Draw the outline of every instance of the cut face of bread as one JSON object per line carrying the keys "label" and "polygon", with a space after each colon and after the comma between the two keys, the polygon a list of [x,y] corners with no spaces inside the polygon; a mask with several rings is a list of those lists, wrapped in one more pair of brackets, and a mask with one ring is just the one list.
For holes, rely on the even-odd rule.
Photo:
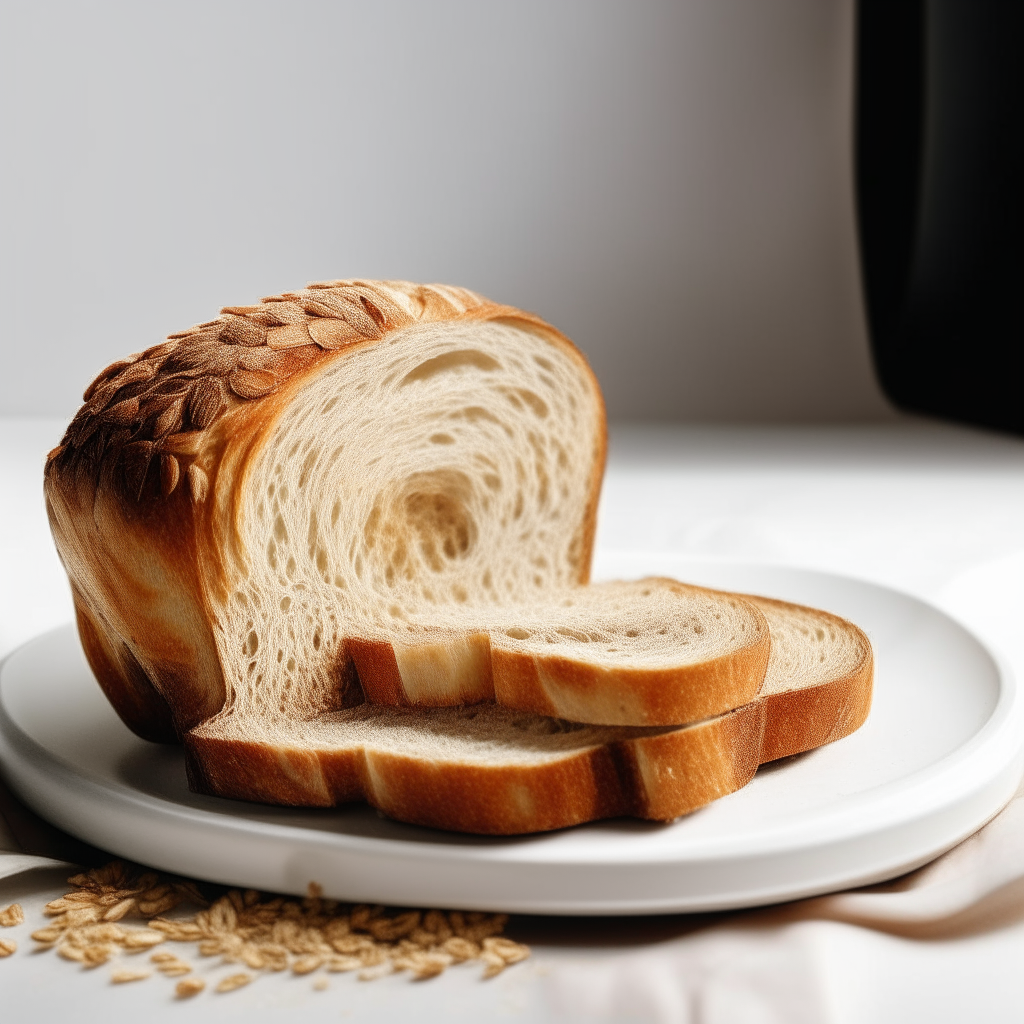
{"label": "cut face of bread", "polygon": [[348,643],[367,699],[377,704],[439,706],[490,700],[511,708],[585,723],[636,726],[685,724],[730,710],[754,699],[763,681],[770,646],[767,621],[757,607],[737,596],[682,584],[670,579],[649,579],[625,583],[609,583],[566,589],[525,604],[479,609],[441,610],[415,617],[404,632],[392,630],[375,639],[354,638]]}
{"label": "cut face of bread", "polygon": [[584,725],[515,711],[492,704],[437,709],[381,707],[367,704],[302,723],[280,719],[275,727],[251,733],[230,717],[200,725],[185,738],[192,788],[216,795],[279,804],[331,806],[362,798],[397,820],[465,832],[511,834],[548,830],[621,814],[666,822],[746,785],[760,763],[807,750],[850,734],[864,722],[870,705],[873,669],[870,643],[860,629],[835,616],[783,602],[757,598],[776,639],[761,697],[731,712],[680,728],[637,728]]}
{"label": "cut face of bread", "polygon": [[431,608],[520,602],[587,581],[605,449],[604,410],[596,380],[571,342],[536,318],[459,289],[391,282],[334,282],[237,308],[107,370],[86,392],[86,404],[47,463],[46,496],[55,540],[73,585],[85,651],[101,683],[130,726],[152,738],[170,738],[217,714],[255,724],[283,716],[301,721],[361,701],[345,639],[374,630],[403,630],[413,616]]}

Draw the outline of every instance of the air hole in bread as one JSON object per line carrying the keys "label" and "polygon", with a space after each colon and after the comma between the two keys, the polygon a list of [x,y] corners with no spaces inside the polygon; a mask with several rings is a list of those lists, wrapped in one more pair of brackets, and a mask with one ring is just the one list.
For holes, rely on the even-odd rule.
{"label": "air hole in bread", "polygon": [[403,387],[418,381],[427,381],[441,374],[474,369],[487,372],[501,369],[501,365],[497,360],[483,352],[475,349],[464,349],[446,353],[427,360],[405,375],[399,386]]}
{"label": "air hole in bread", "polygon": [[292,602],[292,598],[287,595],[281,598],[280,605],[281,610],[286,613],[290,610]]}
{"label": "air hole in bread", "polygon": [[434,444],[441,445],[451,445],[455,443],[455,439],[451,434],[445,433],[437,433],[429,436],[429,441]]}
{"label": "air hole in bread", "polygon": [[304,488],[309,477],[311,471],[316,461],[318,453],[315,450],[308,453],[303,463],[298,482],[298,486],[300,489]]}
{"label": "air hole in bread", "polygon": [[527,639],[532,635],[530,631],[517,627],[512,627],[506,631],[506,635],[514,639]]}
{"label": "air hole in bread", "polygon": [[558,634],[577,641],[586,643],[591,641],[591,637],[587,634],[580,631],[571,629],[566,627],[559,627],[555,630]]}
{"label": "air hole in bread", "polygon": [[542,419],[546,418],[549,414],[549,409],[546,403],[537,395],[534,392],[527,389],[518,389],[517,393],[520,397],[535,415]]}
{"label": "air hole in bread", "polygon": [[628,637],[636,637],[639,635],[639,631],[635,629],[628,629],[625,634]]}

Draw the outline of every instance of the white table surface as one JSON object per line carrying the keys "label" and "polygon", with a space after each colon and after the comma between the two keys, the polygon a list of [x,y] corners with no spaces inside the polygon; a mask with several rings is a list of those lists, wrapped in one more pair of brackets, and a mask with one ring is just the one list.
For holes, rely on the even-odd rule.
{"label": "white table surface", "polygon": [[[9,1021],[167,1019],[186,1013],[191,1021],[279,1019],[297,1009],[306,1020],[530,1021],[801,1022],[1006,1022],[1024,1020],[1024,987],[1016,981],[1024,959],[1024,920],[955,940],[922,942],[824,920],[760,927],[736,917],[705,924],[676,919],[571,923],[527,920],[519,925],[536,955],[492,982],[480,983],[474,969],[457,968],[428,983],[413,984],[400,975],[369,983],[332,975],[328,991],[314,992],[308,979],[268,977],[233,995],[174,1004],[164,979],[114,988],[100,971],[86,972],[49,954],[0,960],[0,1020]],[[1005,655],[1022,678],[1024,670],[1024,440],[919,420],[870,425],[774,427],[726,426],[622,427],[613,430],[598,532],[598,551],[635,550],[794,564],[872,579],[924,596],[957,615]],[[0,655],[72,616],[66,579],[51,545],[41,497],[42,455],[58,440],[63,424],[54,420],[0,420]],[[0,882],[0,906],[16,898],[36,910],[61,887],[62,873],[35,872]]]}

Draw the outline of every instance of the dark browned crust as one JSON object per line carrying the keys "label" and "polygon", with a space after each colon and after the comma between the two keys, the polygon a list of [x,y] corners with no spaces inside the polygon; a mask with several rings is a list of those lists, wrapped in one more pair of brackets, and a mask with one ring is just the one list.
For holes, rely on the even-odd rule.
{"label": "dark browned crust", "polygon": [[75,595],[76,620],[84,654],[101,688],[121,719],[140,737],[153,742],[174,743],[179,741],[170,707],[156,690],[128,647],[122,641],[112,645],[110,641],[112,631],[97,628],[86,606],[79,596]]}

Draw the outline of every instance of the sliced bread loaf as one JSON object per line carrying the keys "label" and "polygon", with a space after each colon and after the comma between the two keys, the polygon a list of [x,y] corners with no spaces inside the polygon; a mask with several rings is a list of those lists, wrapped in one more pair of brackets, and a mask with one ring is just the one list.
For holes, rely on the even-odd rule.
{"label": "sliced bread loaf", "polygon": [[605,451],[605,415],[599,388],[583,357],[563,335],[532,315],[492,303],[464,289],[393,282],[337,281],[224,310],[221,316],[108,368],[86,391],[85,404],[46,463],[45,493],[55,543],[70,577],[85,653],[111,701],[132,728],[148,738],[171,739],[227,707],[254,723],[284,715],[301,720],[351,704],[353,672],[345,640],[372,630],[401,629],[410,618],[430,608],[520,602],[587,582]]}
{"label": "sliced bread loaf", "polygon": [[662,578],[599,584],[556,592],[525,605],[454,610],[420,617],[374,638],[352,638],[348,643],[367,699],[377,704],[435,707],[490,700],[511,708],[585,723],[636,726],[685,724],[719,714],[753,700],[762,685],[770,647],[767,621],[755,605],[739,597]]}
{"label": "sliced bread loaf", "polygon": [[363,705],[307,721],[258,721],[225,713],[193,729],[185,738],[191,785],[196,790],[224,797],[303,806],[331,806],[362,798],[396,820],[459,831],[492,834],[534,833],[621,814],[665,822],[745,786],[762,762],[804,751],[850,734],[865,720],[870,705],[873,671],[870,642],[856,626],[831,614],[779,601],[755,598],[772,630],[773,646],[761,697],[733,711],[681,728],[637,728],[584,725],[515,711],[492,704],[434,709]]}

